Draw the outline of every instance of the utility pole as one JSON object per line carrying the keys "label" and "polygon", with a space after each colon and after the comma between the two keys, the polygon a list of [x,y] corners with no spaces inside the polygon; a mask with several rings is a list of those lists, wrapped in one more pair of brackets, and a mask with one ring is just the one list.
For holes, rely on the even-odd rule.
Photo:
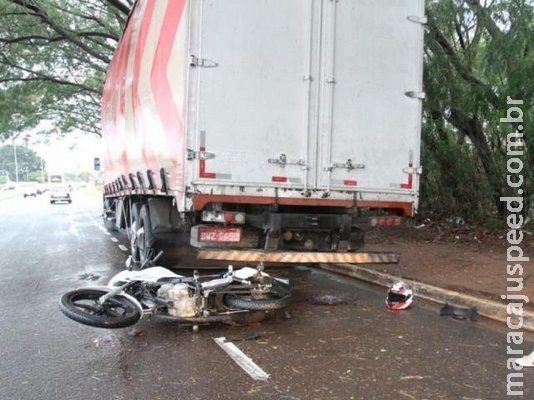
{"label": "utility pole", "polygon": [[15,174],[16,182],[19,183],[19,174],[18,167],[17,152],[16,147],[15,138],[13,138],[13,144],[14,158],[15,170]]}
{"label": "utility pole", "polygon": [[44,167],[44,163],[42,158],[40,156],[41,172],[41,183],[45,184],[45,178]]}

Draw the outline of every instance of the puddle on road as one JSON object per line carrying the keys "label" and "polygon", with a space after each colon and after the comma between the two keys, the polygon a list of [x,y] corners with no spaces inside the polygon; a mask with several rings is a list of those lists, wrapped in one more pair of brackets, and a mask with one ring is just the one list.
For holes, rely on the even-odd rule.
{"label": "puddle on road", "polygon": [[83,266],[83,269],[76,274],[78,280],[95,282],[102,279],[107,277],[108,279],[115,274],[113,265],[110,263],[104,263],[102,264],[90,264]]}
{"label": "puddle on road", "polygon": [[336,294],[328,293],[319,294],[313,295],[309,298],[309,302],[315,305],[341,305],[353,303],[353,296],[347,293],[334,293]]}
{"label": "puddle on road", "polygon": [[88,280],[95,281],[99,279],[100,279],[101,276],[97,274],[91,273],[83,273],[77,276],[81,280]]}

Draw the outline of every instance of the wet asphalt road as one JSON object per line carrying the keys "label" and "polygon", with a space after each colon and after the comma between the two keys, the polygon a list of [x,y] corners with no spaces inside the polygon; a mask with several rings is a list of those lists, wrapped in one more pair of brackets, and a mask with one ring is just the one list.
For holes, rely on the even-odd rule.
{"label": "wet asphalt road", "polygon": [[[75,287],[105,284],[111,275],[121,270],[126,256],[100,224],[100,199],[75,192],[72,205],[49,205],[46,198],[2,200],[0,210],[0,292],[2,296],[0,312],[0,400],[157,399],[418,399],[505,399],[507,374],[506,327],[484,320],[473,322],[440,317],[438,305],[417,300],[411,310],[395,313],[384,309],[384,290],[307,267],[285,268],[276,272],[291,279],[294,296],[287,311],[273,316],[269,321],[244,327],[220,325],[202,327],[197,333],[168,321],[142,320],[135,329],[105,330],[83,326],[68,319],[60,313],[57,304],[61,294]],[[227,337],[271,377],[265,382],[253,380],[219,348],[213,338]],[[523,398],[534,398],[534,368],[523,371]],[[525,342],[517,347],[529,352],[534,348],[534,336],[525,334]],[[323,304],[325,300],[341,299],[340,305]]]}

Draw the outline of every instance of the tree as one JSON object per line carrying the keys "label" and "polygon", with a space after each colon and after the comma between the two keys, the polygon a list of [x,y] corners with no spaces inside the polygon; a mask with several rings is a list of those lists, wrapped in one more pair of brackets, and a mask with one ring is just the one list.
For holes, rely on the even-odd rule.
{"label": "tree", "polygon": [[[467,215],[487,216],[492,209],[503,216],[505,204],[499,198],[515,192],[506,184],[506,135],[516,130],[518,126],[499,122],[506,114],[508,108],[507,97],[524,100],[522,107],[526,119],[531,121],[534,114],[534,80],[529,76],[534,69],[534,49],[531,42],[534,37],[534,7],[532,1],[508,0],[442,0],[427,2],[428,26],[425,50],[425,69],[424,80],[427,99],[424,105],[425,126],[423,155],[427,164],[433,169],[424,179],[425,194],[434,193],[441,203],[438,207],[428,196],[424,200],[431,202],[428,208],[440,208],[450,212],[462,212]],[[532,193],[532,176],[533,154],[527,150],[534,145],[532,133],[534,126],[524,124],[525,149],[524,164],[525,181],[522,193]]]}
{"label": "tree", "polygon": [[44,165],[44,160],[38,156],[36,152],[24,146],[19,146],[7,145],[0,148],[0,175],[7,176],[12,181],[38,181],[42,180],[42,172]]}
{"label": "tree", "polygon": [[38,126],[41,121],[50,121],[49,131],[67,133],[75,129],[100,136],[100,100],[105,72],[122,31],[133,0],[91,0],[87,1],[67,0],[0,0],[0,29],[2,33],[0,40],[0,139],[9,137],[18,132]]}
{"label": "tree", "polygon": [[[531,76],[534,69],[534,0],[427,0],[426,8],[428,17],[425,51],[424,85],[427,97],[424,103],[423,145],[422,212],[430,210],[439,216],[461,215],[482,220],[494,212],[502,215],[505,211],[501,196],[520,192],[506,184],[506,135],[518,128],[518,124],[501,123],[500,119],[506,115],[508,97],[525,100],[522,106],[525,121],[534,121],[534,80]],[[82,2],[74,0],[0,0],[0,27],[4,35],[0,38],[0,139],[37,125],[43,120],[54,121],[51,130],[68,132],[74,129],[100,135],[100,100],[105,73],[134,0],[89,0]],[[533,194],[534,154],[534,123],[524,123],[524,175],[523,196],[528,200]]]}

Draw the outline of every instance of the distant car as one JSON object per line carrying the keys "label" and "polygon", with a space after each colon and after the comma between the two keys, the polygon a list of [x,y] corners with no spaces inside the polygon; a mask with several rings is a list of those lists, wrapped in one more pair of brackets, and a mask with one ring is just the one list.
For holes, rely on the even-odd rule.
{"label": "distant car", "polygon": [[51,189],[50,194],[50,204],[54,204],[60,202],[65,202],[70,204],[72,200],[71,198],[71,194],[68,188],[62,188],[57,188]]}
{"label": "distant car", "polygon": [[23,195],[24,198],[29,197],[35,197],[39,194],[41,194],[39,190],[37,188],[27,187],[29,188],[24,188]]}
{"label": "distant car", "polygon": [[6,191],[8,190],[12,190],[16,189],[16,185],[15,185],[11,183],[7,183],[5,184],[3,189]]}

